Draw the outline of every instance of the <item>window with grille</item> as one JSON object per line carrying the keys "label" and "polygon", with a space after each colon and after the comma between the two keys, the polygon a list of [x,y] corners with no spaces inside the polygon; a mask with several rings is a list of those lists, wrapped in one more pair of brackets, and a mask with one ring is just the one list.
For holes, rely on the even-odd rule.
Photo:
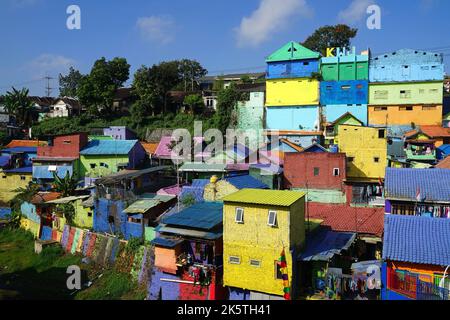
{"label": "window with grille", "polygon": [[250,261],[250,265],[254,267],[259,267],[261,266],[261,262],[260,260],[252,259]]}
{"label": "window with grille", "polygon": [[376,92],[375,90],[374,97],[376,99],[388,99],[388,91],[386,90],[377,90]]}

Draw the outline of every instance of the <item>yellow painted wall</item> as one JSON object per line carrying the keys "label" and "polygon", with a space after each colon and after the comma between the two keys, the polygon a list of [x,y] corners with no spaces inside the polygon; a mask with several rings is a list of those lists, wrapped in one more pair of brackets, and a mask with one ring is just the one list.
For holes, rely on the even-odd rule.
{"label": "yellow painted wall", "polygon": [[[74,203],[73,204],[76,212],[74,222],[78,227],[92,229],[93,227],[93,208],[84,208],[82,205],[82,200],[78,200]],[[91,213],[91,216],[88,215],[88,213]]]}
{"label": "yellow painted wall", "polygon": [[238,189],[226,181],[222,180],[221,180],[213,184],[214,183],[209,183],[209,184],[205,186],[204,193],[204,197],[205,201],[218,201],[222,200],[222,198],[228,195],[236,192],[239,191]]}
{"label": "yellow painted wall", "polygon": [[[431,106],[423,105],[414,105],[412,111],[401,109],[401,105],[396,105],[382,106],[387,108],[387,110],[382,110],[380,106],[368,105],[368,117],[369,125],[409,125],[413,122],[417,125],[442,125],[442,105],[435,105]],[[429,108],[433,106],[433,110]]]}
{"label": "yellow painted wall", "polygon": [[[32,179],[32,174],[26,174],[8,173],[0,172],[0,201],[7,202],[11,201],[16,194],[13,190],[20,188],[26,188],[29,183]],[[25,177],[23,181],[21,177]]]}
{"label": "yellow painted wall", "polygon": [[266,80],[266,106],[284,106],[319,105],[319,81],[314,79],[300,78],[288,79]]}
{"label": "yellow painted wall", "polygon": [[39,233],[40,225],[37,223],[28,219],[24,218],[22,218],[21,221],[21,226],[22,228],[31,232],[32,232],[35,237],[38,237]]}
{"label": "yellow painted wall", "polygon": [[[373,179],[384,178],[387,165],[387,142],[386,138],[378,138],[379,130],[384,130],[386,135],[386,130],[382,129],[365,127],[340,125],[338,129],[339,141],[339,148],[340,152],[346,153],[347,159],[347,177],[352,178],[371,178]],[[349,162],[349,156],[354,158],[353,162]],[[380,159],[378,162],[374,162],[376,157]]]}
{"label": "yellow painted wall", "polygon": [[[281,296],[283,295],[283,281],[276,278],[276,262],[279,258],[284,245],[290,282],[292,286],[292,276],[293,258],[290,252],[290,248],[300,248],[304,242],[304,197],[290,208],[282,207],[274,207],[251,205],[243,205],[232,203],[224,203],[224,285]],[[267,225],[269,209],[277,211],[278,228],[273,228]],[[235,207],[244,207],[244,224],[235,223]],[[229,264],[229,256],[239,256],[241,264]],[[250,265],[251,258],[261,261],[261,266],[257,267]]]}

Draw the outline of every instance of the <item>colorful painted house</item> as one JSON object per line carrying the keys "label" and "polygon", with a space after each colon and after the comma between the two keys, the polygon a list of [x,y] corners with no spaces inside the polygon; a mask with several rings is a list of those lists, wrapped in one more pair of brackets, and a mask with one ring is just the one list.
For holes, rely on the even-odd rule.
{"label": "colorful painted house", "polygon": [[143,164],[146,156],[144,149],[138,140],[92,140],[80,152],[80,159],[82,172],[82,176],[93,178],[99,177],[115,173],[123,169],[131,170],[140,168]]}
{"label": "colorful painted house", "polygon": [[305,152],[286,154],[284,164],[284,184],[285,188],[290,189],[296,188],[321,189],[344,190],[344,181],[346,178],[346,155],[343,153],[331,153],[327,151],[317,152]]}
{"label": "colorful painted house", "polygon": [[383,250],[383,257],[384,263],[382,271],[382,279],[383,283],[382,300],[450,300],[450,281],[448,277],[448,267],[450,263],[449,249],[450,245],[450,220],[439,220],[416,216],[414,217],[395,215],[386,215],[385,220]]}
{"label": "colorful painted house", "polygon": [[236,109],[237,113],[237,128],[249,137],[250,147],[252,144],[256,147],[264,143],[262,132],[264,128],[265,110],[265,83],[261,84],[257,84],[239,85],[238,88],[239,92],[244,93],[248,95],[248,100],[238,102]]}
{"label": "colorful painted house", "polygon": [[369,57],[370,53],[369,50],[364,51],[357,55],[355,46],[351,51],[346,48],[330,48],[329,52],[327,52],[327,56],[321,58],[320,69],[323,81],[336,81],[359,80],[369,80]]}
{"label": "colorful painted house", "polygon": [[412,81],[416,82],[425,81],[444,81],[444,63],[443,54],[411,49],[403,49],[370,58],[369,74],[371,83],[384,82],[408,82]]}
{"label": "colorful painted house", "polygon": [[[297,293],[297,271],[295,265],[297,256],[304,245],[305,235],[304,219],[305,215],[305,194],[300,192],[250,189],[244,189],[223,198],[224,206],[224,236],[223,240],[224,250],[224,285],[230,288],[230,299],[242,299],[242,296],[250,292],[257,293],[260,298],[282,299],[285,293],[289,293],[294,298]],[[287,264],[282,263],[284,259]]]}
{"label": "colorful painted house", "polygon": [[335,120],[324,125],[324,141],[325,141],[324,145],[329,147],[333,151],[337,151],[338,137],[338,129],[340,125],[348,125],[361,126],[361,127],[365,124],[351,113],[347,112]]}
{"label": "colorful painted house", "polygon": [[267,58],[266,103],[266,129],[274,130],[314,131],[320,129],[319,86],[319,81],[313,76],[319,72],[319,62],[320,54],[310,50],[295,42],[290,42],[278,50]]}
{"label": "colorful painted house", "polygon": [[[89,199],[91,195],[82,195],[78,196],[73,196],[61,198],[53,200],[47,201],[46,204],[53,205],[52,213],[58,217],[58,222],[56,226],[54,222],[52,227],[60,231],[63,231],[63,228],[67,221],[64,216],[64,215],[58,208],[59,205],[64,205],[71,204],[74,209],[74,215],[72,223],[76,226],[80,228],[91,229],[93,228],[93,215],[94,209],[93,204],[84,201]],[[55,217],[53,220],[56,221]]]}
{"label": "colorful painted house", "polygon": [[155,259],[150,289],[150,299],[155,301],[159,298],[163,300],[225,300],[229,294],[222,285],[223,269],[223,204],[211,202],[209,203],[199,203],[183,210],[165,217],[161,220],[161,224],[157,227],[158,235],[152,242],[155,247]]}
{"label": "colorful painted house", "polygon": [[346,154],[347,158],[347,177],[349,180],[372,181],[377,181],[385,177],[385,169],[387,165],[387,151],[386,128],[381,128],[365,127],[349,125],[339,125],[338,130],[339,142],[338,140],[339,151]]}
{"label": "colorful painted house", "polygon": [[109,136],[116,140],[135,140],[137,137],[135,132],[128,128],[124,126],[111,126],[103,129],[103,135],[105,136]]}
{"label": "colorful painted house", "polygon": [[33,179],[42,184],[47,185],[53,181],[53,173],[56,173],[60,177],[64,177],[68,174],[78,179],[82,178],[81,164],[79,160],[80,156],[80,151],[88,144],[88,137],[87,133],[73,133],[75,134],[62,135],[58,135],[51,138],[47,146],[38,146],[37,151],[37,157],[33,161]]}
{"label": "colorful painted house", "polygon": [[443,84],[444,71],[443,54],[407,49],[403,49],[371,59],[370,70],[369,102],[368,115],[370,125],[383,125],[387,126],[396,125],[442,125],[443,101]]}
{"label": "colorful painted house", "polygon": [[268,189],[269,187],[259,180],[249,175],[235,175],[231,176],[227,176],[222,179],[218,180],[217,177],[212,177],[210,183],[204,187],[204,201],[221,201],[224,197],[228,195],[236,192],[242,189]]}
{"label": "colorful painted house", "polygon": [[14,190],[21,188],[26,188],[32,180],[32,166],[24,167],[6,169],[2,169],[0,172],[0,204],[6,205],[18,194]]}
{"label": "colorful painted house", "polygon": [[[125,210],[137,200],[147,193],[155,193],[161,188],[173,185],[174,181],[166,176],[166,172],[169,167],[161,166],[159,167],[153,167],[141,170],[124,170],[95,180],[95,194],[93,227],[94,231],[101,233],[121,234],[128,239],[133,236],[136,229],[134,224],[130,227],[129,220],[130,216]],[[132,217],[130,218],[141,219],[138,217]]]}
{"label": "colorful painted house", "polygon": [[385,211],[388,214],[415,216],[422,216],[440,218],[450,218],[450,199],[449,195],[450,185],[450,170],[437,168],[433,169],[409,169],[387,168],[385,182],[385,200],[386,198]]}

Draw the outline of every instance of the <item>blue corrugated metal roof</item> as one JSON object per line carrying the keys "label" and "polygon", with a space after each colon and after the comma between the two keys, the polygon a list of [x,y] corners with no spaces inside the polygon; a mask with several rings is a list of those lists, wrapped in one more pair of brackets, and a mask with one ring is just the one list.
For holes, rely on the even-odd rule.
{"label": "blue corrugated metal roof", "polygon": [[8,153],[22,153],[20,152],[27,153],[37,153],[37,147],[16,147],[12,148],[9,148],[1,150],[1,152]]}
{"label": "blue corrugated metal roof", "polygon": [[450,219],[439,219],[415,216],[386,215],[384,225],[383,259],[387,260],[444,266],[450,265]]}
{"label": "blue corrugated metal roof", "polygon": [[450,202],[450,170],[446,169],[410,169],[388,168],[386,170],[385,183],[385,197],[403,200],[416,201],[416,196],[419,189],[422,197],[426,201],[433,201]]}
{"label": "blue corrugated metal roof", "polygon": [[2,167],[8,165],[10,158],[10,156],[0,156],[0,167]]}
{"label": "blue corrugated metal roof", "polygon": [[209,179],[194,179],[191,186],[183,186],[180,194],[179,196],[180,200],[189,195],[192,195],[196,201],[197,202],[201,202],[205,199],[203,198],[204,190],[205,186],[210,182]]}
{"label": "blue corrugated metal roof", "polygon": [[172,239],[161,237],[159,237],[154,239],[150,242],[154,245],[170,248],[172,248],[183,241],[183,240],[176,239]]}
{"label": "blue corrugated metal roof", "polygon": [[304,253],[299,255],[299,260],[304,261],[329,261],[336,254],[340,254],[342,250],[347,250],[351,246],[354,241],[356,237],[356,233],[342,233],[333,231],[325,230],[320,230],[307,238],[307,245]]}
{"label": "blue corrugated metal roof", "polygon": [[446,145],[442,145],[438,148],[437,149],[437,155],[438,159],[444,159],[445,157],[450,155],[450,144],[444,144]]}
{"label": "blue corrugated metal roof", "polygon": [[228,182],[234,186],[238,189],[250,188],[253,189],[269,189],[269,187],[265,184],[257,179],[249,175],[242,175],[238,176],[232,176],[224,178],[224,180]]}
{"label": "blue corrugated metal roof", "polygon": [[80,153],[82,155],[103,155],[128,154],[134,146],[138,141],[136,140],[91,140],[88,144]]}
{"label": "blue corrugated metal roof", "polygon": [[179,212],[174,214],[169,217],[163,218],[161,222],[164,224],[169,225],[185,227],[189,227],[198,229],[209,230],[221,224],[223,217],[223,204],[215,202],[202,202],[193,205]]}
{"label": "blue corrugated metal roof", "polygon": [[15,168],[16,169],[3,170],[3,172],[8,173],[32,173],[32,166],[27,166],[29,167]]}

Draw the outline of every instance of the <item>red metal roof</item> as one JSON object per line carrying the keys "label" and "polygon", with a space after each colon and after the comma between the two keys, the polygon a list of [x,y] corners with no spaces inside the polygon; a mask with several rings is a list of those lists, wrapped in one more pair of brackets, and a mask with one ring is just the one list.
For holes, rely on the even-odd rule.
{"label": "red metal roof", "polygon": [[39,204],[58,199],[61,195],[61,193],[55,192],[40,192],[33,196],[33,197],[31,201],[32,204]]}
{"label": "red metal roof", "polygon": [[310,219],[318,219],[323,220],[322,225],[330,227],[333,231],[348,232],[352,232],[380,237],[382,237],[384,225],[384,208],[361,208],[351,207],[347,205],[335,205],[315,203],[308,203],[308,214]]}

